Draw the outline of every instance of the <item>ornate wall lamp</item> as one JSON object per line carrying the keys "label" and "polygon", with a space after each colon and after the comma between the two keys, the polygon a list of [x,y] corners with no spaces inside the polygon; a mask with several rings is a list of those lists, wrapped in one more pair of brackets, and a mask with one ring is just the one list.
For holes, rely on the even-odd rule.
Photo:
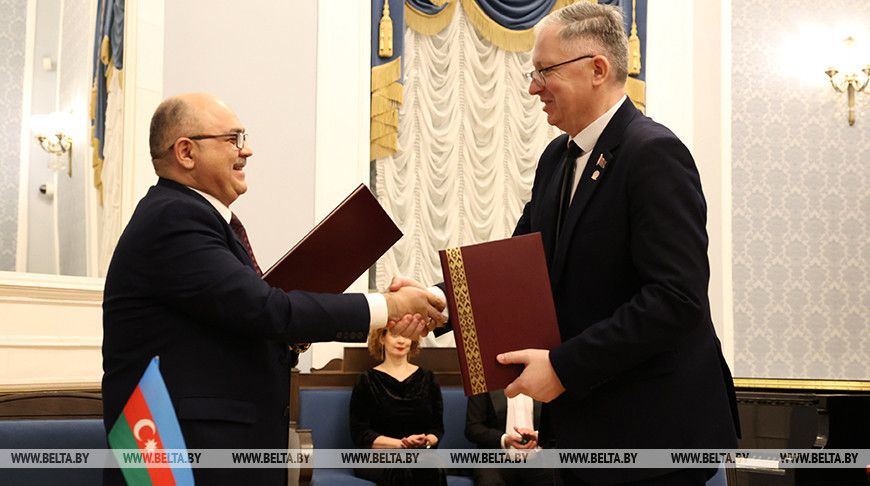
{"label": "ornate wall lamp", "polygon": [[[870,81],[870,64],[863,67],[859,72],[857,68],[853,66],[846,66],[847,72],[842,73],[833,66],[828,68],[825,72],[829,77],[833,88],[838,92],[846,92],[848,98],[849,116],[848,120],[851,127],[855,122],[855,92],[866,92],[865,89]],[[852,56],[852,48],[856,42],[854,38],[848,37],[845,41],[849,53],[848,58],[848,63],[852,64],[851,60]]]}
{"label": "ornate wall lamp", "polygon": [[[49,162],[49,168],[57,171],[67,169],[71,177],[71,151],[73,139],[69,136],[73,128],[74,120],[72,113],[64,113],[56,112],[49,115],[33,115],[31,119],[31,127],[42,149],[49,153],[57,156],[54,161]],[[68,155],[67,160],[63,158],[64,153]]]}

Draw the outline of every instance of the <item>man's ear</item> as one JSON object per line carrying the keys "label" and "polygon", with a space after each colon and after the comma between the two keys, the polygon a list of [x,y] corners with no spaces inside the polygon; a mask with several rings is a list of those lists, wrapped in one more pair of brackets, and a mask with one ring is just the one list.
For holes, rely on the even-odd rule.
{"label": "man's ear", "polygon": [[594,57],[591,61],[593,72],[593,83],[596,85],[604,84],[608,78],[612,67],[608,59],[605,56],[599,55]]}
{"label": "man's ear", "polygon": [[195,163],[193,155],[194,149],[194,143],[189,139],[181,138],[176,141],[174,148],[174,152],[176,163],[185,169],[191,170],[195,167]]}

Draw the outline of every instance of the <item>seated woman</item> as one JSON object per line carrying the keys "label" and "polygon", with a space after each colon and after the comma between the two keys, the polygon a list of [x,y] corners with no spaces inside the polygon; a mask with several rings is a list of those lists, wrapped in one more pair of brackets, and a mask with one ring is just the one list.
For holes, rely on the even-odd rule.
{"label": "seated woman", "polygon": [[[436,447],[444,432],[442,416],[443,408],[441,393],[433,372],[412,364],[407,360],[419,352],[419,340],[410,340],[381,328],[371,331],[368,340],[368,348],[373,357],[383,360],[380,364],[362,374],[353,388],[350,405],[350,428],[353,441],[358,447],[378,449],[399,449]],[[441,468],[428,469],[412,468],[408,469],[390,467],[386,468],[355,468],[356,477],[373,481],[379,485],[446,485],[446,471]]]}

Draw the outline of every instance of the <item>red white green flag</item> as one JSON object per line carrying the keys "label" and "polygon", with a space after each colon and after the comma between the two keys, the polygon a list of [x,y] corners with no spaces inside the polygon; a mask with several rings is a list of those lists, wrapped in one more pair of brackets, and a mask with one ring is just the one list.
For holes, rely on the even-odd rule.
{"label": "red white green flag", "polygon": [[[156,451],[171,450],[175,453],[184,452],[180,456],[187,457],[186,447],[169,394],[159,370],[159,357],[154,357],[147,368],[140,381],[108,435],[108,441],[111,449],[140,450],[143,458]],[[126,467],[124,462],[120,462],[123,474],[128,485],[133,486],[145,485],[182,486],[194,485],[192,470],[189,462],[183,461],[172,462],[171,466],[155,461],[153,466],[145,467],[133,465]],[[172,456],[179,457],[179,453]]]}

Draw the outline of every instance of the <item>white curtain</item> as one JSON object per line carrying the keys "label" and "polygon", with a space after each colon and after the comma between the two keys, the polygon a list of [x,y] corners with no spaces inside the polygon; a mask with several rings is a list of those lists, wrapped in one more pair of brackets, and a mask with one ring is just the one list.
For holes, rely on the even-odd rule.
{"label": "white curtain", "polygon": [[514,53],[496,47],[477,33],[459,3],[449,25],[440,33],[429,37],[406,28],[404,59],[404,102],[399,111],[398,153],[376,161],[376,189],[379,200],[403,231],[405,236],[377,263],[376,282],[378,289],[385,289],[393,275],[411,276],[428,285],[443,281],[438,250],[510,237],[524,204],[528,201],[538,157],[548,142],[561,132],[548,125],[539,100],[528,94],[528,83],[522,74],[532,69],[530,52]]}

